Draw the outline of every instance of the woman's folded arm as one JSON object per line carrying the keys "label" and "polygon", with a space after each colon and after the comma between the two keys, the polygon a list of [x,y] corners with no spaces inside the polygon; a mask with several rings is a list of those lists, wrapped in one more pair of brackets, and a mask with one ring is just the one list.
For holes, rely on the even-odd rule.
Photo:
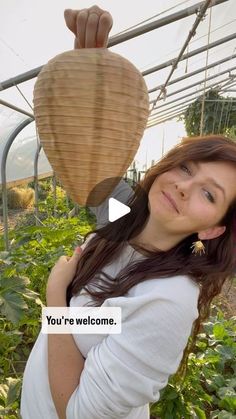
{"label": "woman's folded arm", "polygon": [[147,403],[158,401],[160,390],[166,386],[169,376],[177,370],[190,334],[193,322],[197,316],[197,307],[198,291],[196,285],[191,283],[187,277],[177,277],[167,279],[149,280],[137,285],[142,293],[133,297],[119,297],[106,300],[108,306],[121,306],[122,318],[122,334],[110,334],[99,344],[92,347],[88,353],[80,379],[80,383],[71,396],[66,409],[66,419],[98,419],[105,418],[110,419],[125,418],[134,407],[142,406]]}

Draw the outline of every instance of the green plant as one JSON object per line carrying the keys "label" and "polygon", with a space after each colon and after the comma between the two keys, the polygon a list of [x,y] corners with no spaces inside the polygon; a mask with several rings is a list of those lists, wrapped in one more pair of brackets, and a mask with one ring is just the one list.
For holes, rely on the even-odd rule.
{"label": "green plant", "polygon": [[78,218],[56,218],[51,216],[44,220],[44,225],[25,227],[11,232],[11,245],[9,253],[3,250],[3,241],[1,237],[0,268],[1,279],[0,288],[0,377],[0,416],[8,419],[17,417],[20,397],[19,393],[15,391],[16,399],[11,397],[13,381],[21,387],[23,370],[27,359],[40,330],[41,309],[45,302],[45,292],[48,275],[56,260],[63,254],[71,254],[76,245],[81,244],[84,234],[91,229],[85,209],[82,209]]}
{"label": "green plant", "polygon": [[4,384],[0,384],[0,416],[1,418],[14,419],[19,416],[19,405],[18,401],[20,393],[21,385],[21,380],[10,377],[7,377],[5,382]]}
{"label": "green plant", "polygon": [[[236,126],[236,102],[235,98],[224,97],[219,94],[217,89],[212,89],[206,92],[204,100],[203,129],[203,135],[212,134],[221,134],[230,135],[231,129]],[[201,96],[189,105],[182,118],[185,124],[185,128],[188,136],[196,136],[200,135],[201,117],[203,96]]]}
{"label": "green plant", "polygon": [[[161,393],[160,401],[152,405],[151,410],[152,414],[157,415],[163,419],[183,419],[197,418],[202,419],[219,417],[232,418],[236,411],[236,343],[235,339],[236,335],[236,326],[235,322],[236,318],[225,319],[221,311],[217,310],[216,316],[209,319],[204,325],[202,333],[198,335],[195,352],[190,354],[187,372],[184,381],[174,375],[170,380],[167,386]],[[219,413],[221,413],[221,416],[213,416]]]}

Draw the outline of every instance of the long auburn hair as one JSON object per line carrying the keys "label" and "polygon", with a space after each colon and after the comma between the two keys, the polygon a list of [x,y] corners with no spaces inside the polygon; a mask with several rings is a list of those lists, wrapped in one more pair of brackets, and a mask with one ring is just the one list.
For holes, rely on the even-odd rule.
{"label": "long auburn hair", "polygon": [[[219,237],[204,241],[206,253],[201,255],[192,254],[191,246],[193,242],[198,240],[197,233],[192,234],[167,251],[156,250],[152,251],[137,245],[137,250],[145,251],[148,256],[144,259],[132,263],[121,270],[116,278],[111,277],[102,271],[103,267],[117,258],[127,242],[140,233],[144,227],[149,214],[148,201],[148,193],[156,177],[163,173],[172,169],[187,161],[211,162],[224,161],[236,165],[236,143],[227,137],[216,135],[208,136],[183,138],[181,142],[163,156],[161,160],[147,171],[144,178],[136,185],[133,195],[127,203],[131,209],[129,213],[114,222],[89,232],[85,235],[84,242],[91,233],[98,233],[91,238],[84,249],[78,263],[76,275],[67,290],[67,300],[68,306],[71,297],[78,294],[83,287],[90,295],[94,306],[99,306],[108,298],[121,296],[127,293],[130,288],[148,279],[168,277],[179,275],[188,275],[194,282],[199,284],[200,290],[198,305],[199,316],[194,323],[191,338],[185,349],[179,370],[180,375],[183,375],[186,368],[188,355],[193,348],[202,323],[209,315],[212,299],[219,294],[225,281],[234,277],[236,264],[236,251],[235,247],[236,235],[236,198],[229,206],[228,210],[218,224],[226,226],[226,231]],[[94,284],[97,289],[93,289]]]}

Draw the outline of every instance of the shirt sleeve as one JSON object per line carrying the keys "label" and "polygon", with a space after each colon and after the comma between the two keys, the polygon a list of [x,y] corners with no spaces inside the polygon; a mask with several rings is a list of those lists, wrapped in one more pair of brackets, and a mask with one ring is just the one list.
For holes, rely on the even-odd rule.
{"label": "shirt sleeve", "polygon": [[71,396],[67,405],[66,414],[66,419],[98,419],[105,418],[110,419],[125,418],[133,408],[141,406],[151,402],[156,402],[160,396],[160,390],[166,386],[169,376],[177,370],[190,334],[193,322],[198,317],[197,304],[199,289],[188,277],[177,276],[172,278],[145,281],[132,288],[139,290],[133,297],[119,297],[106,300],[106,305],[113,307],[117,306],[121,307],[122,317],[122,332],[118,334],[110,334],[98,344],[92,347],[88,353],[80,379],[80,383]]}
{"label": "shirt sleeve", "polygon": [[89,207],[92,212],[93,213],[94,213],[97,219],[97,228],[100,228],[104,226],[108,223],[108,204],[109,198],[113,197],[114,198],[118,200],[124,204],[127,204],[130,198],[134,195],[134,191],[133,190],[128,184],[125,180],[121,179],[121,180],[112,192],[105,200],[103,203],[96,207]]}

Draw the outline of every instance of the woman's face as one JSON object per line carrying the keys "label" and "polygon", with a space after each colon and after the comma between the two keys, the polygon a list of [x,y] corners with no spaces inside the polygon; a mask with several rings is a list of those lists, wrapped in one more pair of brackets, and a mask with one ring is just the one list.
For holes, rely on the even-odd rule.
{"label": "woman's face", "polygon": [[[201,239],[214,238],[209,236],[209,231],[214,236],[213,229],[220,221],[225,214],[231,202],[236,196],[236,168],[233,164],[226,162],[203,162],[185,161],[187,162],[158,176],[155,180],[149,192],[149,205],[150,217],[165,229],[168,233],[186,236],[195,233],[202,232]],[[169,202],[171,200],[175,201],[173,205]]]}

